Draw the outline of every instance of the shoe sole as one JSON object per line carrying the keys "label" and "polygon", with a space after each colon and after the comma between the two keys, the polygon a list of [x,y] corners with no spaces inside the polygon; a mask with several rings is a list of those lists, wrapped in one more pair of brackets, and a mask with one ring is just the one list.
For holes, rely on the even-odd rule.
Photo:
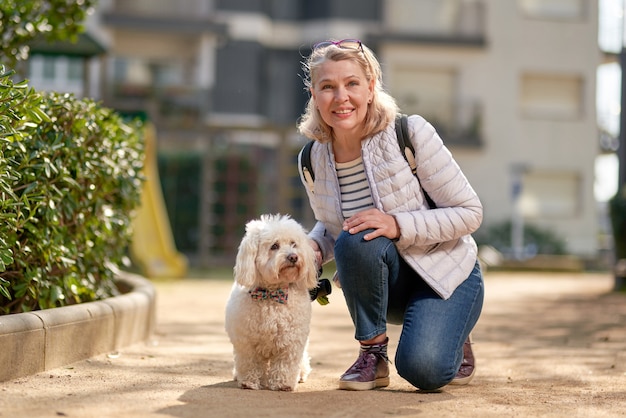
{"label": "shoe sole", "polygon": [[466,377],[453,379],[449,384],[449,385],[460,386],[469,384],[472,380],[475,374],[475,367],[474,369],[470,375]]}
{"label": "shoe sole", "polygon": [[[449,384],[450,385],[461,386],[469,384],[472,380],[475,374],[476,370],[475,363],[475,359],[474,361],[474,367],[471,374],[468,376],[461,378],[456,378],[452,380]],[[471,333],[468,338],[471,345],[472,343],[473,345],[473,341]]]}
{"label": "shoe sole", "polygon": [[369,390],[374,389],[378,387],[385,387],[389,385],[390,381],[390,377],[382,377],[384,378],[379,378],[374,381],[366,382],[347,381],[339,380],[339,389],[346,390],[351,390],[358,391]]}

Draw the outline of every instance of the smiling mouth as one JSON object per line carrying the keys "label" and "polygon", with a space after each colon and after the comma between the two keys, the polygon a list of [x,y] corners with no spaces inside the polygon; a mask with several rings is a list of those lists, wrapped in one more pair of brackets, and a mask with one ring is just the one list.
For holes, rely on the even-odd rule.
{"label": "smiling mouth", "polygon": [[349,114],[353,112],[353,109],[346,109],[342,110],[339,110],[332,112],[338,115],[345,115]]}

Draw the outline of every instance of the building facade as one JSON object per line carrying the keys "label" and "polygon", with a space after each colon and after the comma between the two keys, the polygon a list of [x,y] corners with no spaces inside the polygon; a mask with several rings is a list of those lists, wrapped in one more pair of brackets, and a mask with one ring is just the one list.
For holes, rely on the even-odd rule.
{"label": "building facade", "polygon": [[598,221],[593,191],[595,158],[600,153],[595,105],[596,72],[602,58],[598,45],[598,0],[178,0],[102,0],[88,23],[89,33],[107,49],[90,70],[99,84],[91,89],[108,106],[127,112],[145,112],[157,128],[165,199],[179,247],[200,264],[232,256],[245,220],[262,212],[289,212],[309,226],[313,220],[295,169],[295,155],[305,141],[296,134],[295,124],[308,98],[301,81],[301,62],[316,40],[358,38],[373,49],[383,64],[385,83],[405,113],[420,113],[433,123],[481,197],[485,210],[484,227],[512,220],[511,250],[523,255],[527,250],[515,231],[529,224],[562,236],[570,253],[592,258],[598,252]]}

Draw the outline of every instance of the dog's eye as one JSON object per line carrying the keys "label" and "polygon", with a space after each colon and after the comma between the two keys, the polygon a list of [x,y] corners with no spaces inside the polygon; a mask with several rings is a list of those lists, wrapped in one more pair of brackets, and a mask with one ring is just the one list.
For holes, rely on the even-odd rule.
{"label": "dog's eye", "polygon": [[270,249],[274,251],[279,249],[279,247],[280,247],[278,243],[274,243],[271,247]]}
{"label": "dog's eye", "polygon": [[291,241],[291,245],[294,249],[295,247],[296,249],[297,245],[295,241]]}

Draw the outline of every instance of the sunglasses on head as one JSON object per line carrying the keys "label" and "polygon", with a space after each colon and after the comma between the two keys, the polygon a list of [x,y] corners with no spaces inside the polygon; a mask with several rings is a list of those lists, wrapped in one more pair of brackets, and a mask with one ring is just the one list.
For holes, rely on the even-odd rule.
{"label": "sunglasses on head", "polygon": [[345,39],[338,41],[332,41],[330,40],[319,42],[313,45],[313,50],[326,47],[333,45],[343,49],[352,49],[359,50],[364,53],[362,43],[359,39]]}

